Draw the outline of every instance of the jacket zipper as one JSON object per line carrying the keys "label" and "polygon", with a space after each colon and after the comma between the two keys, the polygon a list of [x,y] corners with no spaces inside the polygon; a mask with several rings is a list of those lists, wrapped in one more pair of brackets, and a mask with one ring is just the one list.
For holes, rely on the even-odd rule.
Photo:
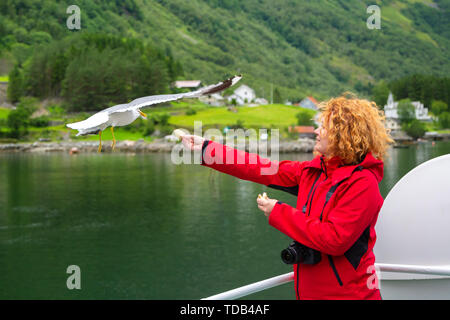
{"label": "jacket zipper", "polygon": [[312,205],[313,198],[316,190],[318,186],[317,184],[313,190],[311,198],[309,202],[309,208],[307,216],[310,216],[310,213]]}
{"label": "jacket zipper", "polygon": [[302,209],[302,211],[305,215],[307,208],[307,207],[310,201],[310,198],[311,194],[315,187],[317,182],[319,179],[322,173],[322,170],[314,181],[313,185],[308,194],[306,203],[305,204]]}
{"label": "jacket zipper", "polygon": [[339,275],[333,260],[331,256],[329,255],[328,254],[328,259],[331,267],[335,275],[340,286],[343,286],[343,283]]}
{"label": "jacket zipper", "polygon": [[325,178],[323,181],[319,181],[319,182],[315,187],[312,193],[311,200],[310,198],[309,204],[309,208],[307,216],[310,216],[311,206],[312,208],[312,203],[316,189],[318,188],[319,184],[324,182],[326,181],[328,177],[326,175]]}
{"label": "jacket zipper", "polygon": [[[315,182],[313,186],[312,194],[310,199],[309,202],[309,208],[307,216],[310,216],[311,206],[312,208],[312,203],[316,189],[317,189],[319,184],[327,180],[328,177],[326,173],[326,169],[323,168],[322,163],[321,164],[321,169],[325,174],[325,179],[322,181],[318,181],[321,175],[321,174],[319,175],[317,180]],[[316,182],[318,182],[317,185],[316,184],[315,186]],[[306,207],[308,204],[307,202]]]}
{"label": "jacket zipper", "polygon": [[297,275],[296,273],[297,280],[297,284],[296,282],[297,286],[296,289],[297,299],[300,300],[299,289],[299,264],[297,264]]}
{"label": "jacket zipper", "polygon": [[[334,263],[333,258],[329,255],[328,254],[328,259],[331,267],[340,286],[343,286],[343,283],[339,275],[336,267]],[[321,158],[321,167],[323,171],[325,171],[326,180],[328,177],[326,170],[326,166],[323,163],[323,158]],[[322,221],[322,218],[323,210],[327,202],[325,202],[325,204],[322,210],[322,212],[320,216],[320,221]]]}

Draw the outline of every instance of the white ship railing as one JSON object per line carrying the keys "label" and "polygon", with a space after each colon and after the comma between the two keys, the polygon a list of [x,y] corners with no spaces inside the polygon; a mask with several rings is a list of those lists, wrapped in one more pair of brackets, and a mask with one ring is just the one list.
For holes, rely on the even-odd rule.
{"label": "white ship railing", "polygon": [[[294,273],[290,272],[282,275],[277,276],[228,291],[221,293],[202,299],[203,300],[234,300],[258,292],[290,282],[294,280]],[[375,267],[377,271],[392,272],[400,273],[417,274],[439,275],[446,276],[450,276],[450,266],[431,266],[409,265],[392,264],[376,263]]]}

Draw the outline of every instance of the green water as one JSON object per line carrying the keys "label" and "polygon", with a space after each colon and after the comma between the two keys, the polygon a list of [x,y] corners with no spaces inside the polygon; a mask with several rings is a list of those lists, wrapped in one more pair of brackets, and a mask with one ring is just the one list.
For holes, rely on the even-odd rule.
{"label": "green water", "polygon": [[[266,191],[270,196],[295,206],[295,198],[288,194],[218,173],[210,174],[210,169],[196,165],[173,165],[168,154],[82,154],[74,156],[59,153],[49,154],[0,154],[0,299],[198,299],[253,282],[291,271],[279,258],[280,251],[288,245],[290,239],[268,225],[266,217],[257,209],[255,199],[257,194]],[[385,177],[380,186],[383,197],[403,175],[422,162],[450,152],[450,142],[437,142],[434,147],[430,142],[404,149],[392,149],[385,165]],[[295,299],[292,283],[250,296],[248,298]],[[81,272],[81,290],[69,290],[65,283],[70,275],[65,272],[69,265],[79,265]],[[279,158],[302,161],[312,159],[311,154],[285,154]]]}

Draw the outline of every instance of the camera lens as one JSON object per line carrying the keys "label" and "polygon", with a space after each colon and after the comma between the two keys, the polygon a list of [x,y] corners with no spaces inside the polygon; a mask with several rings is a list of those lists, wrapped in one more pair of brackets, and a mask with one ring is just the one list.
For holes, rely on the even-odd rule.
{"label": "camera lens", "polygon": [[287,264],[291,264],[295,263],[297,255],[295,251],[290,248],[288,248],[281,251],[281,258],[284,263]]}
{"label": "camera lens", "polygon": [[318,264],[321,260],[321,253],[318,251],[305,246],[300,243],[293,241],[289,246],[289,247],[281,251],[281,257],[282,261],[286,264],[296,264],[300,263],[309,264]]}

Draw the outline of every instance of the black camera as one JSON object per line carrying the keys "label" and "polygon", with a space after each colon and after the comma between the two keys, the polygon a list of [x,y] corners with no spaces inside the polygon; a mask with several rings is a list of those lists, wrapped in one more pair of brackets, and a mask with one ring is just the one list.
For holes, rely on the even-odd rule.
{"label": "black camera", "polygon": [[286,249],[282,250],[281,254],[281,258],[284,263],[289,264],[296,264],[300,263],[307,264],[311,264],[311,265],[319,263],[321,260],[321,253],[318,251],[308,247],[294,240]]}

